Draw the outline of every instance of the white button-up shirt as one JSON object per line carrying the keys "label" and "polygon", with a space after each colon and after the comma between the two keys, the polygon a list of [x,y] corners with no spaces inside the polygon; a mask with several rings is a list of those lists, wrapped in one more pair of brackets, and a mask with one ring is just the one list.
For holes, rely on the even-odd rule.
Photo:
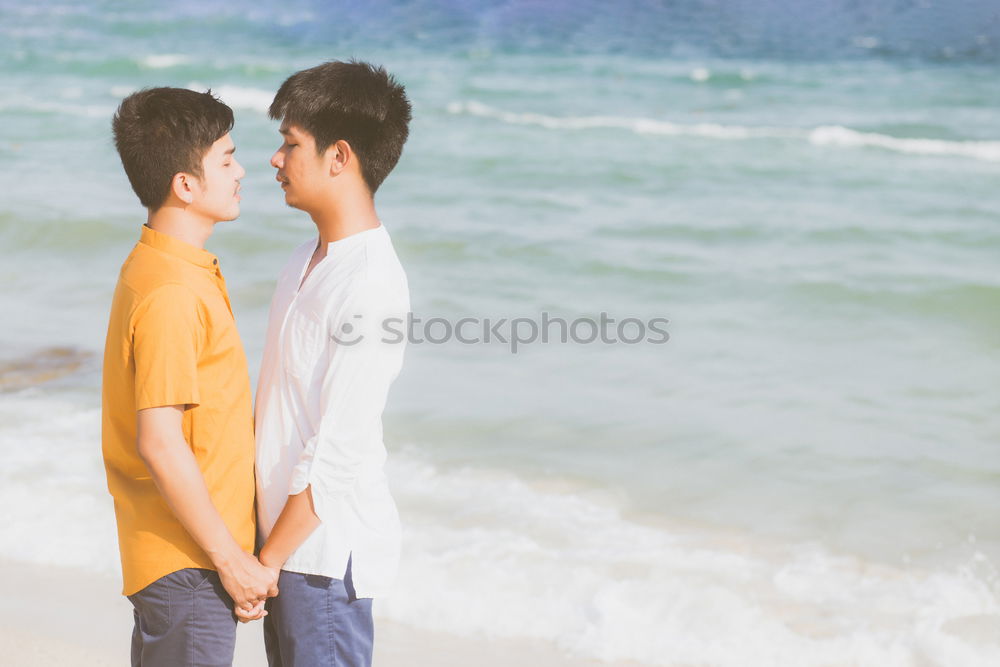
{"label": "white button-up shirt", "polygon": [[322,523],[283,565],[286,570],[343,579],[352,553],[352,579],[358,597],[380,597],[388,592],[399,562],[400,528],[396,506],[390,494],[383,468],[386,457],[381,418],[389,388],[401,368],[406,340],[406,318],[410,308],[407,280],[384,225],[329,243],[326,255],[301,282],[317,243],[314,239],[297,248],[279,277],[270,310],[266,343],[256,398],[256,458],[259,528],[262,538],[268,537],[288,498],[311,485],[314,508]]}

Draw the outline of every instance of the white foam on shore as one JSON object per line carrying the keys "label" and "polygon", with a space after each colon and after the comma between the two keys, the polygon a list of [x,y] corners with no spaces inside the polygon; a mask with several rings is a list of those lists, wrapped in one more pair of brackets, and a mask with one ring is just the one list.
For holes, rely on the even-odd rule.
{"label": "white foam on shore", "polygon": [[[225,85],[215,87],[211,87],[213,93],[226,104],[235,109],[246,109],[266,113],[274,97],[274,92],[255,88]],[[203,92],[211,86],[193,80],[185,86],[191,90]]]}
{"label": "white foam on shore", "polygon": [[[54,102],[43,100],[37,100],[24,97],[14,97],[0,101],[0,112],[6,111],[25,112],[37,112],[91,118],[110,118],[116,107],[97,104],[76,104],[65,102]],[[72,95],[63,97],[70,99],[74,99]]]}
{"label": "white foam on shore", "polygon": [[146,68],[155,69],[163,69],[193,62],[193,59],[189,56],[181,54],[152,54],[139,59],[139,64]]}
{"label": "white foam on shore", "polygon": [[391,480],[403,514],[406,544],[396,595],[378,604],[385,615],[402,622],[463,635],[549,640],[578,655],[606,660],[633,660],[652,665],[707,665],[750,667],[757,665],[912,667],[927,665],[1000,665],[1000,642],[996,637],[964,636],[960,630],[968,624],[1000,628],[1000,599],[983,573],[993,571],[985,556],[953,572],[925,572],[878,565],[850,555],[833,554],[819,544],[765,546],[748,538],[666,531],[625,520],[613,506],[572,494],[538,490],[511,475],[472,469],[443,473],[410,452],[390,458]]}
{"label": "white foam on shore", "polygon": [[101,450],[99,406],[82,410],[71,402],[45,397],[38,388],[4,396],[0,408],[0,455],[5,460],[0,472],[0,515],[5,532],[0,542],[0,556],[38,564],[65,565],[113,575],[118,573],[117,539],[111,498],[107,491]]}
{"label": "white foam on shore", "polygon": [[795,137],[802,133],[795,130],[777,128],[730,126],[708,123],[691,124],[687,125],[652,119],[604,116],[557,117],[534,113],[518,113],[499,110],[477,102],[450,103],[447,108],[449,113],[470,115],[494,119],[510,124],[540,126],[549,129],[569,129],[574,130],[603,128],[624,129],[640,134],[671,136],[697,136],[722,139],[737,139],[779,137]]}
{"label": "white foam on shore", "polygon": [[[609,497],[566,484],[541,489],[507,472],[478,469],[440,470],[415,447],[399,448],[390,443],[389,476],[404,524],[404,553],[394,596],[376,602],[377,615],[415,627],[462,636],[543,640],[584,658],[632,660],[651,665],[700,665],[754,667],[758,665],[910,667],[1000,665],[1000,611],[994,567],[983,553],[952,571],[929,571],[876,564],[851,555],[833,553],[820,544],[772,545],[745,536],[639,524],[624,517]],[[81,409],[71,401],[46,396],[37,389],[5,395],[0,407],[0,509],[5,529],[0,556],[40,564],[66,565],[119,576],[112,502],[107,494],[100,448],[100,413],[96,405]]]}
{"label": "white foam on shore", "polygon": [[601,128],[621,129],[640,134],[668,136],[687,136],[735,140],[771,138],[804,140],[816,146],[833,146],[853,148],[877,148],[907,154],[938,156],[961,157],[1000,163],[1000,141],[959,141],[918,138],[903,138],[875,133],[867,133],[836,125],[822,126],[810,129],[783,127],[728,125],[708,123],[684,124],[638,117],[600,116],[572,116],[560,117],[536,113],[503,111],[475,101],[449,103],[446,108],[449,113],[494,119],[507,124],[540,126],[547,129],[578,130]]}
{"label": "white foam on shore", "polygon": [[708,80],[711,76],[711,72],[708,68],[702,67],[698,67],[690,71],[689,75],[692,80],[696,82],[703,82]]}
{"label": "white foam on shore", "polygon": [[955,141],[919,138],[903,138],[873,133],[860,132],[841,126],[819,126],[809,133],[809,143],[822,146],[829,145],[853,147],[876,147],[903,153],[926,155],[959,156],[993,162],[1000,161],[1000,141]]}

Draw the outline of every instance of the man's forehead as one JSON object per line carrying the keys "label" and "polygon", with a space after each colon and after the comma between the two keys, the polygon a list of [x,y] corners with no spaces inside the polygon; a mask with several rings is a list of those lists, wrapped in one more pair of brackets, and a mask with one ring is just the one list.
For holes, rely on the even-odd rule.
{"label": "man's forehead", "polygon": [[235,145],[230,133],[226,133],[215,142],[212,147],[212,152],[221,153],[232,153],[235,149]]}
{"label": "man's forehead", "polygon": [[283,135],[302,137],[309,134],[301,127],[293,123],[287,121],[283,121],[278,131]]}

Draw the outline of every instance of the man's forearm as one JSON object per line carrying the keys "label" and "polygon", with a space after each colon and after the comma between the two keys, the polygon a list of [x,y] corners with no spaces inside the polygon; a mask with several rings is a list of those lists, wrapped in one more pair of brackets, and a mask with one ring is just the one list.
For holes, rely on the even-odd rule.
{"label": "man's forearm", "polygon": [[184,438],[182,424],[184,405],[172,405],[140,410],[137,414],[137,448],[160,493],[181,525],[210,558],[219,575],[221,583],[237,607],[251,611],[262,600],[277,594],[277,570],[271,570],[261,565],[251,554],[244,552],[232,535],[212,501],[200,469],[188,443]]}
{"label": "man's forearm", "polygon": [[200,469],[190,447],[184,438],[181,423],[183,409],[178,407],[140,411],[138,418],[138,450],[161,494],[180,523],[210,558],[215,566],[221,569],[243,553],[212,501]]}
{"label": "man's forearm", "polygon": [[314,510],[312,503],[311,486],[307,486],[305,490],[289,497],[265,544],[260,553],[260,562],[268,567],[281,568],[290,555],[298,548],[321,523]]}
{"label": "man's forearm", "polygon": [[217,567],[223,567],[242,552],[210,498],[204,479],[190,448],[181,437],[180,442],[158,441],[147,443],[142,454],[156,485],[170,508],[181,524]]}

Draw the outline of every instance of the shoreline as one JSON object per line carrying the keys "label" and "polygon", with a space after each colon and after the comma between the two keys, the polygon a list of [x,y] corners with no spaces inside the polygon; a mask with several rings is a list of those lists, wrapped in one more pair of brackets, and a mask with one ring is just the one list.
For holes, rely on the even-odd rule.
{"label": "shoreline", "polygon": [[[128,664],[132,621],[132,606],[120,593],[120,583],[117,578],[61,566],[45,566],[0,558],[0,585],[5,594],[0,597],[0,641],[4,645],[4,663],[27,667],[71,663],[80,667],[117,667]],[[545,642],[470,638],[419,629],[376,617],[374,664],[383,667],[421,666],[458,667],[474,664],[478,667],[499,667],[516,662],[521,667],[557,667],[613,665],[628,667],[638,663],[609,663],[570,655]],[[239,624],[233,665],[239,667],[266,667],[261,623]]]}

